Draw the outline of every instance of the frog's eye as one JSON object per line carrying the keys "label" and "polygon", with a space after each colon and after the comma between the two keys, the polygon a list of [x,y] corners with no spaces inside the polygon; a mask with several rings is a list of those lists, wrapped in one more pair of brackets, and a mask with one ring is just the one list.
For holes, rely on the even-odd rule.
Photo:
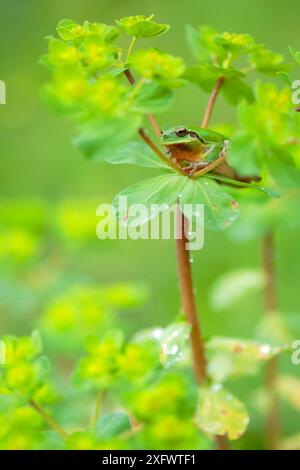
{"label": "frog's eye", "polygon": [[176,133],[177,137],[184,137],[189,134],[189,131],[185,128],[181,128],[177,130]]}

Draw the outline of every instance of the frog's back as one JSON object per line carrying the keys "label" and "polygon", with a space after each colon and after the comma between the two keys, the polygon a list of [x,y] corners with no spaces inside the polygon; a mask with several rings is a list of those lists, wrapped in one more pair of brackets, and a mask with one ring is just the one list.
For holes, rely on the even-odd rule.
{"label": "frog's back", "polygon": [[188,127],[188,129],[196,132],[207,142],[222,142],[222,143],[226,140],[230,140],[225,136],[215,131],[198,127]]}

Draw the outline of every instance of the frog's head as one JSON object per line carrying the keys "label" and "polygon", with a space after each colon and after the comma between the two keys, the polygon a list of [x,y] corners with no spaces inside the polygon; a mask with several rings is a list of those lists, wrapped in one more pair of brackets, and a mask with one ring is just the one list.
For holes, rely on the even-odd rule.
{"label": "frog's head", "polygon": [[170,128],[162,131],[160,138],[161,144],[165,146],[181,144],[185,144],[196,143],[206,144],[205,140],[195,131],[182,126],[178,126],[176,127]]}

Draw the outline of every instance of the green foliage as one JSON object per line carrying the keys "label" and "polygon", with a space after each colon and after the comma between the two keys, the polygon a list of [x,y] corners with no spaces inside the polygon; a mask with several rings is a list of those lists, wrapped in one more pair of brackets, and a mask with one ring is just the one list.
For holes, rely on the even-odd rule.
{"label": "green foliage", "polygon": [[284,57],[280,54],[275,53],[267,48],[260,48],[254,52],[251,58],[251,63],[252,61],[254,67],[259,71],[267,75],[273,75],[277,73],[288,71],[290,70],[289,64],[284,64]]}
{"label": "green foliage", "polygon": [[38,332],[34,331],[30,337],[23,337],[19,338],[12,336],[8,336],[2,337],[2,347],[5,353],[5,367],[1,369],[1,393],[5,395],[11,395],[22,402],[23,399],[27,401],[34,400],[43,404],[51,403],[55,397],[55,393],[50,385],[47,385],[47,380],[50,373],[50,366],[47,358],[41,355],[42,350],[41,339]]}
{"label": "green foliage", "polygon": [[96,433],[98,437],[105,439],[110,439],[121,434],[131,431],[131,425],[129,417],[124,413],[113,413],[104,416],[98,420],[96,428]]}
{"label": "green foliage", "polygon": [[[188,26],[187,31],[187,38],[191,49],[199,63],[199,65],[189,67],[184,75],[188,80],[199,86],[206,91],[210,91],[219,79],[224,79],[224,84],[222,90],[226,99],[235,106],[242,99],[253,103],[254,97],[251,87],[244,81],[248,71],[256,70],[267,75],[275,75],[279,72],[284,72],[290,69],[289,65],[284,63],[284,57],[269,50],[263,45],[256,44],[254,39],[251,35],[247,34],[220,33],[210,26],[205,26],[198,29]],[[243,64],[241,67],[241,60]]]}
{"label": "green foliage", "polygon": [[[198,180],[192,180],[182,176],[177,176],[173,174],[156,177],[136,184],[122,191],[115,197],[114,204],[120,220],[125,221],[129,225],[140,225],[153,218],[160,212],[167,210],[178,201],[180,206],[187,217],[191,218],[198,214],[197,209],[197,204],[204,204],[206,210],[205,215],[207,224],[210,228],[218,230],[225,230],[229,226],[238,218],[239,212],[239,208],[236,202],[227,192],[220,190],[216,182],[207,178],[202,178]],[[147,210],[143,216],[139,218],[131,213],[123,213],[119,205],[120,197],[127,196],[128,208],[133,204],[143,204]],[[190,205],[191,211],[186,209],[185,205]]]}
{"label": "green foliage", "polygon": [[136,16],[124,17],[117,21],[117,25],[127,34],[134,37],[139,38],[148,38],[158,36],[168,31],[170,25],[164,24],[159,24],[154,21],[154,14],[147,17],[143,15],[138,15]]}
{"label": "green foliage", "polygon": [[141,331],[135,336],[136,340],[140,340],[151,339],[156,341],[159,346],[160,354],[160,362],[164,367],[168,367],[178,362],[181,364],[187,364],[189,361],[189,354],[188,343],[190,331],[190,326],[184,322],[171,324],[165,328],[154,328],[149,330]]}
{"label": "green foliage", "polygon": [[227,435],[230,440],[237,440],[245,431],[249,421],[249,416],[244,406],[240,401],[227,391],[217,384],[211,387],[201,388],[199,395],[199,407],[197,417],[197,424],[204,432],[210,435],[218,435],[220,436]]}
{"label": "green foliage", "polygon": [[75,351],[81,351],[86,337],[91,334],[99,334],[109,327],[113,325],[117,311],[130,308],[136,307],[142,304],[147,296],[146,290],[140,285],[122,284],[118,285],[102,287],[87,285],[80,285],[73,287],[54,298],[48,304],[41,321],[41,326],[48,340],[60,350],[74,354]]}
{"label": "green foliage", "polygon": [[185,68],[183,61],[180,57],[176,57],[169,54],[164,53],[157,49],[149,49],[147,50],[139,50],[132,56],[131,61],[134,68],[144,77],[148,79],[172,79],[177,78],[183,74]]}
{"label": "green foliage", "polygon": [[[254,175],[266,174],[280,186],[287,189],[295,187],[299,187],[300,175],[295,159],[297,148],[297,138],[299,131],[299,119],[293,108],[290,95],[290,90],[286,88],[279,90],[275,84],[268,83],[266,84],[258,83],[256,89],[256,102],[252,104],[242,103],[239,108],[239,115],[243,130],[238,132],[232,139],[231,148],[229,159],[236,170],[243,176],[248,172]],[[247,159],[242,158],[243,151],[247,153]]]}
{"label": "green foliage", "polygon": [[[241,238],[263,235],[278,225],[299,226],[296,220],[286,221],[299,205],[299,115],[294,111],[289,88],[266,82],[258,82],[254,88],[247,76],[253,71],[283,79],[290,85],[289,66],[282,56],[259,44],[248,34],[221,33],[211,27],[187,28],[188,41],[197,62],[187,67],[184,59],[153,47],[134,50],[138,39],[156,37],[168,31],[169,25],[156,23],[151,15],[120,18],[115,26],[86,22],[81,25],[69,20],[62,20],[57,27],[58,38],[48,37],[48,54],[41,59],[52,76],[43,93],[51,105],[73,119],[78,129],[75,142],[88,159],[115,164],[130,164],[158,169],[160,174],[147,180],[138,182],[120,192],[113,201],[120,223],[137,228],[177,203],[190,222],[197,215],[197,204],[205,205],[205,224],[213,230],[224,231],[238,220],[241,207],[242,219],[235,232]],[[49,375],[49,363],[41,354],[37,333],[30,338],[4,338],[9,357],[2,373],[0,403],[6,414],[10,407],[6,397],[12,395],[22,402],[24,414],[35,412],[42,421],[26,422],[29,438],[14,444],[6,440],[10,430],[15,430],[13,419],[3,431],[5,445],[28,448],[97,449],[155,448],[160,449],[213,448],[213,436],[225,436],[234,441],[245,433],[250,418],[244,404],[223,387],[223,383],[258,373],[259,367],[288,349],[289,335],[282,318],[274,313],[272,320],[258,323],[256,341],[226,337],[211,337],[205,344],[207,355],[207,379],[199,388],[191,374],[192,358],[189,341],[190,326],[180,321],[165,327],[136,331],[130,339],[124,334],[118,312],[141,304],[146,296],[140,287],[129,285],[98,287],[82,283],[55,295],[51,301],[46,300],[41,321],[41,328],[49,349],[68,353],[77,363],[73,370],[69,394],[95,400],[91,427],[86,426],[87,416],[81,417],[64,432],[52,425],[61,438],[54,445],[45,434],[36,440],[36,429],[51,422],[37,406],[48,406],[57,399]],[[218,165],[206,173],[190,172],[188,165],[182,165],[162,148],[158,139],[144,129],[144,117],[148,118],[159,136],[159,127],[150,113],[162,113],[170,109],[176,89],[192,82],[211,95],[210,105],[219,91],[237,108],[239,124],[216,157]],[[212,303],[214,310],[224,310],[241,301],[244,294],[264,286],[265,280],[260,271],[242,270],[224,276],[213,288]],[[62,237],[80,244],[90,241],[92,227],[71,204],[55,214],[56,230]],[[4,258],[32,259],[38,249],[34,238],[12,244],[15,251],[8,246],[13,238],[4,226]],[[277,392],[298,411],[300,405],[297,396],[299,385],[294,378],[281,377],[277,385]],[[139,218],[121,209],[119,196],[126,196],[128,205],[143,204],[146,211]],[[133,37],[126,52],[115,43],[120,31]],[[283,198],[268,199],[265,194],[274,196],[279,187]],[[299,52],[290,49],[295,61],[299,64]],[[60,417],[59,411],[53,406],[51,413]],[[192,205],[192,212],[187,212],[185,204]],[[262,186],[252,183],[260,179]],[[138,134],[145,140],[137,142]],[[206,116],[213,111],[208,106]],[[87,352],[82,355],[83,343]]]}
{"label": "green foliage", "polygon": [[[160,155],[142,143],[136,143],[134,139],[138,130],[142,125],[144,116],[165,111],[173,104],[173,88],[186,85],[186,80],[196,83],[207,92],[211,92],[218,81],[222,79],[221,90],[233,105],[240,103],[239,112],[242,128],[235,133],[230,146],[228,158],[237,175],[244,177],[265,175],[267,183],[275,181],[283,187],[299,186],[299,175],[295,163],[296,151],[292,143],[298,133],[298,123],[292,108],[287,88],[278,91],[273,84],[258,85],[255,93],[245,80],[248,72],[254,69],[267,74],[287,73],[288,67],[281,56],[256,43],[250,35],[244,34],[221,33],[210,27],[195,28],[187,27],[188,41],[199,63],[186,68],[183,59],[154,48],[133,50],[136,38],[157,36],[167,31],[168,26],[155,23],[152,17],[140,16],[124,17],[116,22],[117,27],[133,37],[127,53],[114,44],[117,34],[117,28],[102,24],[85,22],[82,26],[70,20],[61,21],[57,28],[60,39],[48,37],[48,54],[42,60],[52,70],[53,81],[46,86],[47,98],[57,107],[71,115],[79,124],[79,133],[75,141],[87,158],[117,164],[127,163],[158,168],[164,171],[168,166],[168,156],[160,160]],[[163,202],[171,205],[183,192],[181,202],[205,203],[207,227],[219,230],[227,229],[239,216],[238,204],[225,189],[209,179],[198,178],[196,182],[186,178],[173,175],[160,177],[131,187],[120,194],[129,196],[131,203],[146,200],[150,203]],[[129,71],[129,67],[139,76],[137,82]],[[234,185],[247,185],[230,177]],[[150,199],[146,196],[148,191],[154,192]],[[221,176],[209,175],[221,181]],[[249,62],[241,66],[241,60]],[[170,169],[175,169],[170,161]],[[248,157],[243,158],[246,150]],[[226,185],[231,182],[223,180]],[[175,192],[175,182],[178,188]]]}
{"label": "green foliage", "polygon": [[210,376],[214,382],[218,383],[223,382],[231,378],[238,377],[242,375],[253,375],[257,372],[259,364],[267,361],[276,356],[286,349],[284,346],[279,347],[264,343],[259,343],[255,341],[249,341],[230,338],[222,338],[216,337],[208,341],[207,346],[208,353],[210,358],[208,368]]}

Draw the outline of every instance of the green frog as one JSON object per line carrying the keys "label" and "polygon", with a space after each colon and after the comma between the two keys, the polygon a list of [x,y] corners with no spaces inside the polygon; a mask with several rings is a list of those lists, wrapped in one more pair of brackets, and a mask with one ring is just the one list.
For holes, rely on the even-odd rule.
{"label": "green frog", "polygon": [[234,172],[226,161],[226,153],[229,141],[225,136],[214,131],[205,129],[177,126],[162,131],[160,139],[161,144],[165,147],[173,162],[182,168],[189,174],[203,173],[214,170],[215,172],[231,178],[234,177]]}

